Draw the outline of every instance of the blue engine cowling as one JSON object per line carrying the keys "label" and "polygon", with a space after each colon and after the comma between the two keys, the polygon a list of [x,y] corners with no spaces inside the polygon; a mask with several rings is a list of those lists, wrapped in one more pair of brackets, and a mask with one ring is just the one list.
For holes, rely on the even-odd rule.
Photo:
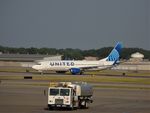
{"label": "blue engine cowling", "polygon": [[82,71],[78,68],[71,68],[70,71],[73,75],[78,74]]}

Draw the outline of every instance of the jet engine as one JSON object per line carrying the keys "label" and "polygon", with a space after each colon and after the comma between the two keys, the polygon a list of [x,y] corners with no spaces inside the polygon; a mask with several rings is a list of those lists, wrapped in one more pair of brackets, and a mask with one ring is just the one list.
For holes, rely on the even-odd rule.
{"label": "jet engine", "polygon": [[81,70],[78,68],[72,68],[71,67],[70,72],[74,75],[81,73]]}

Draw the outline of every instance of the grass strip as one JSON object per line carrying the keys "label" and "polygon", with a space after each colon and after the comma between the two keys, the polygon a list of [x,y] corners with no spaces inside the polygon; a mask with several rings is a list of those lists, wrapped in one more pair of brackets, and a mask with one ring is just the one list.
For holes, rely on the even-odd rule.
{"label": "grass strip", "polygon": [[133,86],[106,86],[96,85],[92,87],[97,88],[109,88],[122,89],[137,89],[150,90],[150,87],[143,87],[137,86],[139,87]]}
{"label": "grass strip", "polygon": [[[122,77],[118,77],[102,76],[61,76],[55,75],[51,76],[53,75],[49,76],[38,76],[34,75],[33,77],[32,75],[32,80],[41,80],[45,81],[43,80],[54,82],[68,81],[72,82],[73,81],[80,81],[92,83],[125,83],[140,84],[145,84],[150,85],[150,78],[136,78]],[[23,80],[24,78],[24,76],[19,76],[9,75],[11,76],[3,75],[5,76],[0,76],[0,80]]]}
{"label": "grass strip", "polygon": [[[104,89],[109,88],[122,89],[135,89],[146,90],[150,90],[150,87],[146,87],[136,86],[127,86],[119,85],[121,86],[116,86],[112,85],[114,86],[110,85],[92,85],[94,89],[95,88],[106,88]],[[23,86],[43,86],[48,87],[49,85],[49,83],[15,83],[11,84],[7,83],[9,84],[5,83],[8,85],[12,85]]]}
{"label": "grass strip", "polygon": [[50,76],[43,76],[45,77],[41,76],[36,76],[38,77],[33,76],[33,80],[44,80],[55,81],[53,82],[58,81],[58,82],[63,81],[80,81],[93,83],[97,83],[101,82],[104,83],[102,82],[109,83],[129,83],[144,84],[150,84],[150,78],[135,78],[119,77],[109,77],[93,76],[54,76],[48,77]]}

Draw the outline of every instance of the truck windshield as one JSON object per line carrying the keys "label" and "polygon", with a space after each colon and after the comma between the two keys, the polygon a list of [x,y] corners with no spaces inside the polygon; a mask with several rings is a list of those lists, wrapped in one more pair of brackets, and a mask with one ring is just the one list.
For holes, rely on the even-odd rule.
{"label": "truck windshield", "polygon": [[59,89],[50,89],[50,95],[59,95]]}
{"label": "truck windshield", "polygon": [[70,90],[68,89],[60,89],[60,96],[69,96],[69,94]]}

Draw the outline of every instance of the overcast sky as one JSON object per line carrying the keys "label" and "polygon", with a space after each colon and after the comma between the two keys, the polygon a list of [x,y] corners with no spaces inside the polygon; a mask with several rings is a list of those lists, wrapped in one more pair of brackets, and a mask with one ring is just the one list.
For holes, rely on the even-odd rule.
{"label": "overcast sky", "polygon": [[118,41],[122,42],[125,47],[137,47],[146,49],[150,50],[150,0],[0,0],[0,45],[4,46],[15,47],[39,47],[60,48],[68,48],[91,49],[112,46]]}

